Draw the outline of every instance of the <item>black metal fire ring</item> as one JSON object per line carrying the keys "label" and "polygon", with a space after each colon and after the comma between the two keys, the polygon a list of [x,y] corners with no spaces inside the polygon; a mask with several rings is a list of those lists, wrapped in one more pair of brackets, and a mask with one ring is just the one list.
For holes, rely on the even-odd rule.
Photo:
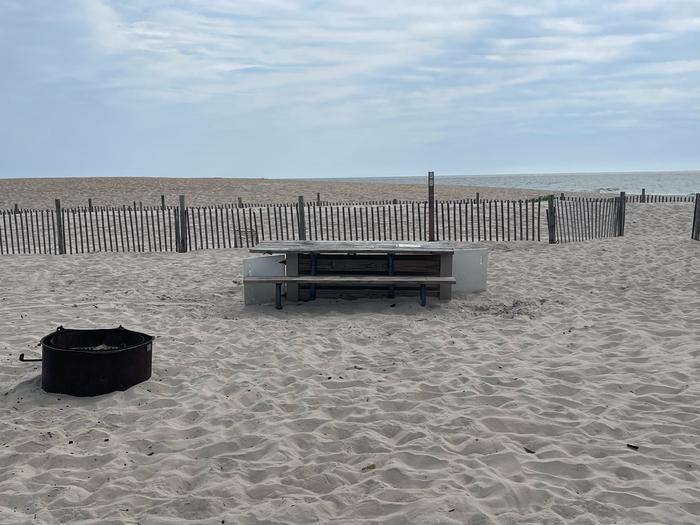
{"label": "black metal fire ring", "polygon": [[[56,331],[42,338],[42,388],[47,392],[67,394],[80,397],[101,395],[118,390],[122,391],[150,378],[152,369],[152,360],[153,336],[128,330],[121,326],[111,329],[67,329],[60,326]],[[20,360],[28,361],[22,354]]]}

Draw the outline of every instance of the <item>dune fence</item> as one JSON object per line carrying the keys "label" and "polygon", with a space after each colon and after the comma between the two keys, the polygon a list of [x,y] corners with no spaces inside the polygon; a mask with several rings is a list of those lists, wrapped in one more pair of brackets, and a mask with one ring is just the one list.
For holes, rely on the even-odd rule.
{"label": "dune fence", "polygon": [[94,206],[63,208],[57,198],[54,209],[22,209],[0,210],[0,254],[68,254],[102,252],[182,252],[213,249],[250,248],[264,240],[314,240],[502,242],[522,241],[558,243],[575,242],[624,234],[625,195],[621,197],[561,200],[552,196],[528,200],[489,200],[477,199],[441,201],[372,201],[361,203],[305,203],[302,196],[295,202],[251,206],[240,203],[210,206],[186,206],[186,197],[180,196],[180,206],[145,206],[138,204],[118,206]]}
{"label": "dune fence", "polygon": [[[641,194],[626,194],[626,203],[691,203],[695,202],[696,196],[692,194],[686,195],[664,194],[647,194],[644,188]],[[582,197],[570,196],[566,196],[563,192],[560,196],[560,200],[577,200]]]}
{"label": "dune fence", "polygon": [[552,198],[548,203],[547,218],[549,228],[548,237],[550,243],[564,243],[577,242],[600,238],[624,236],[627,197],[622,192],[620,197],[604,199],[592,198],[575,198],[563,200],[556,200]]}

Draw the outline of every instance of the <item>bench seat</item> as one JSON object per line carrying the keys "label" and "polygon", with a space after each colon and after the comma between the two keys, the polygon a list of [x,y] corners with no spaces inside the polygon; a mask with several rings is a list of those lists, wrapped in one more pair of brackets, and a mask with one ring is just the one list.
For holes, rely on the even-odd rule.
{"label": "bench seat", "polygon": [[359,276],[327,275],[307,276],[250,276],[244,277],[244,283],[271,284],[276,284],[276,309],[282,309],[281,296],[282,284],[288,283],[318,285],[330,284],[341,285],[385,285],[389,286],[402,285],[418,285],[420,289],[420,301],[422,306],[426,306],[426,284],[456,284],[456,277],[428,276],[385,276],[381,275]]}

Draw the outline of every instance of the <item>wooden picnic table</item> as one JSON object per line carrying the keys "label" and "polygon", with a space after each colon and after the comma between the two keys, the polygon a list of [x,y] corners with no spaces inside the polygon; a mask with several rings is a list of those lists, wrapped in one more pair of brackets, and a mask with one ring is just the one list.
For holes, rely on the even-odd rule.
{"label": "wooden picnic table", "polygon": [[[389,276],[399,274],[407,277],[411,276],[430,275],[444,277],[452,277],[452,259],[455,249],[445,243],[437,242],[401,241],[264,241],[249,250],[254,253],[284,254],[286,259],[286,276],[291,277],[310,275],[316,275],[319,270],[325,275],[376,275],[380,271]],[[287,282],[287,301],[297,301],[299,296],[299,284],[295,282]],[[446,281],[438,285],[440,299],[451,299],[452,285]],[[315,285],[311,285],[311,295],[315,297]]]}

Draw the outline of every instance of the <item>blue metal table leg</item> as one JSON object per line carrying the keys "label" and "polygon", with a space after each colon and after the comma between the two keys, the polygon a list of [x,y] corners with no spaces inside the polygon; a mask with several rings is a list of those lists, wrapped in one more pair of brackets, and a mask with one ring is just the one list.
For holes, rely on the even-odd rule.
{"label": "blue metal table leg", "polygon": [[[390,276],[394,275],[394,254],[389,253],[391,254],[388,254],[388,275]],[[389,288],[389,297],[394,299],[395,295],[395,289],[394,285],[390,285]]]}
{"label": "blue metal table leg", "polygon": [[281,300],[282,292],[282,283],[276,283],[275,301],[275,305],[276,309],[282,309],[282,304]]}
{"label": "blue metal table leg", "polygon": [[[311,267],[310,271],[311,275],[316,275],[317,271],[317,254],[313,253],[311,255]],[[311,283],[310,290],[310,300],[316,300],[316,285]]]}

